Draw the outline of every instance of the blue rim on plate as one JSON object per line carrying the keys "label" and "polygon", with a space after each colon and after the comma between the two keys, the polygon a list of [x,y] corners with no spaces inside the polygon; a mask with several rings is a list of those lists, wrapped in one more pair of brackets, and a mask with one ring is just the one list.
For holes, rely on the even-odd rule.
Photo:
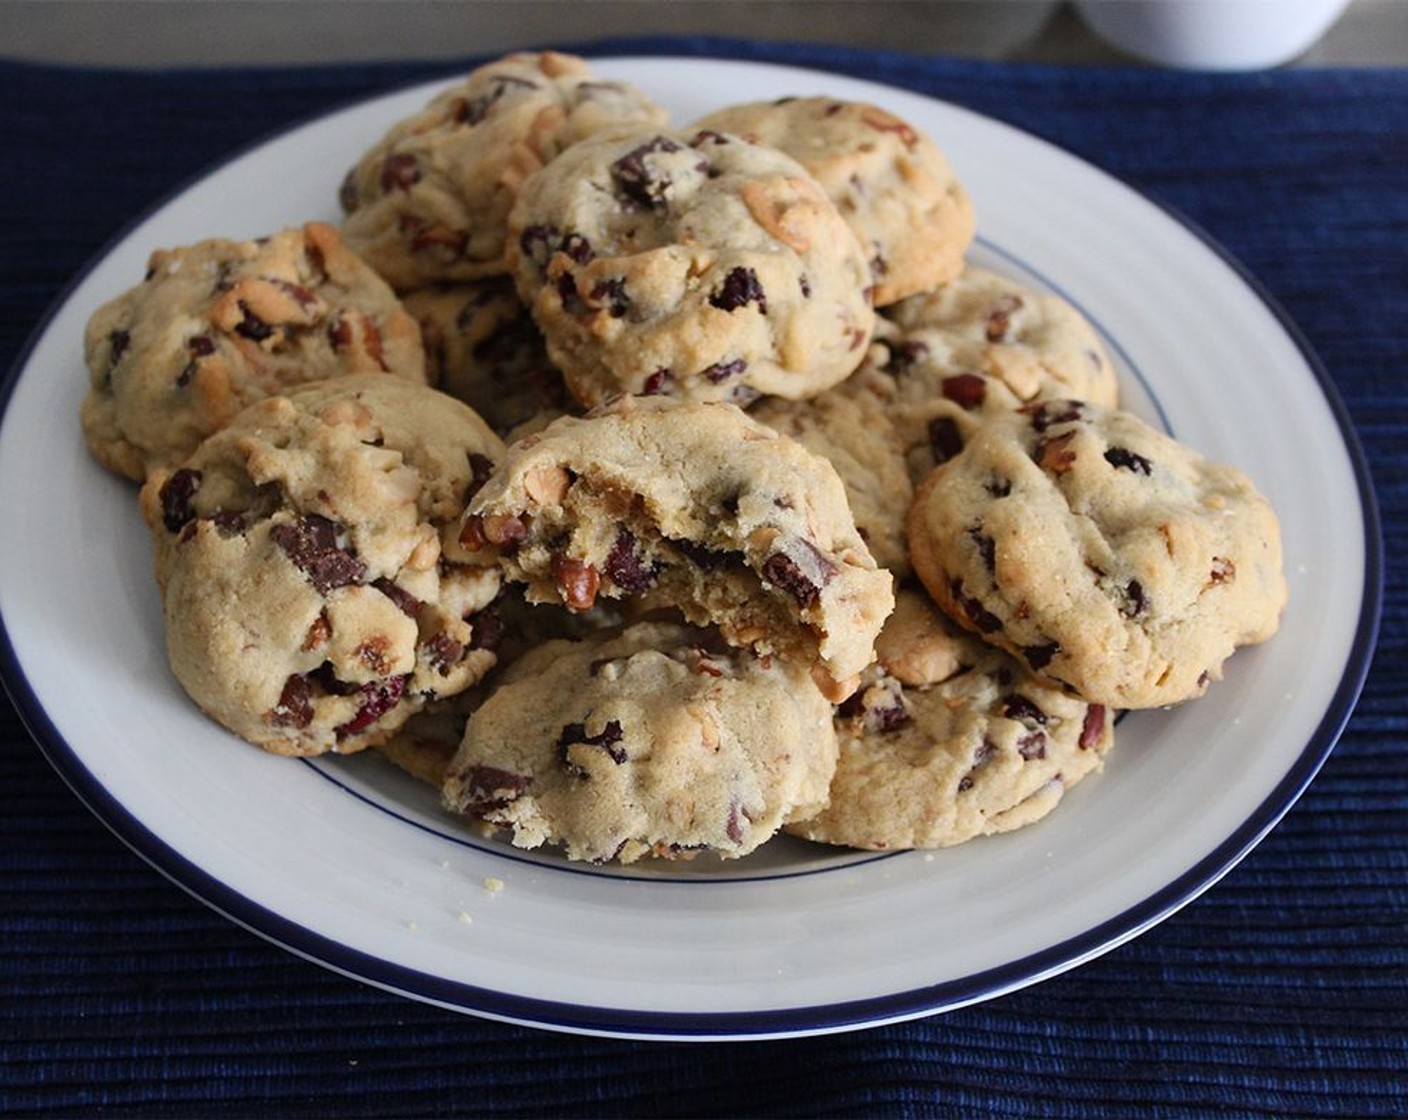
{"label": "blue rim on plate", "polygon": [[[1264,286],[1241,262],[1191,220],[1120,180],[1121,185],[1168,214],[1242,280],[1290,338],[1314,376],[1343,442],[1354,476],[1365,533],[1365,583],[1354,640],[1333,698],[1296,760],[1255,811],[1205,857],[1135,905],[1069,939],[1004,964],[941,983],[863,999],[770,1010],[706,1012],[645,1011],[577,1005],[503,993],[393,964],[291,921],[227,886],[158,837],[104,787],[67,743],[39,702],[16,654],[5,618],[0,617],[0,676],[23,721],[51,764],[84,804],[125,844],[178,886],[229,919],[297,955],[369,984],[446,1008],[523,1025],[616,1036],[702,1040],[816,1034],[918,1018],[992,998],[1076,966],[1141,934],[1205,891],[1233,868],[1284,816],[1317,773],[1346,726],[1366,678],[1379,630],[1384,581],[1382,529],[1367,461],[1347,409],[1326,369],[1299,329]],[[361,96],[342,106],[293,123],[243,147],[175,187],[109,240],[66,286],[31,333],[0,388],[0,427],[6,421],[14,391],[38,342],[79,285],[136,226],[219,168],[287,133],[367,100]]]}

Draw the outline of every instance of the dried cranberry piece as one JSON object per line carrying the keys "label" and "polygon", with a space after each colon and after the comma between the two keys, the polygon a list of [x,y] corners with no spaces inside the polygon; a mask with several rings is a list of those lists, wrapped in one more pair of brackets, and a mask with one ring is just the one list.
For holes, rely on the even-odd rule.
{"label": "dried cranberry piece", "polygon": [[366,573],[365,563],[338,547],[336,542],[338,526],[330,520],[315,514],[307,514],[295,521],[276,524],[270,529],[270,537],[288,555],[290,559],[310,580],[320,593],[325,595],[334,588],[361,582]]}
{"label": "dried cranberry piece", "polygon": [[765,293],[753,269],[740,266],[731,269],[724,279],[718,290],[710,295],[709,302],[712,306],[731,313],[751,302],[756,302],[760,313],[766,314],[767,308]]}
{"label": "dried cranberry piece", "polygon": [[679,144],[664,136],[658,136],[627,153],[612,164],[610,170],[621,194],[631,203],[642,208],[651,209],[663,206],[666,192],[672,183],[667,177],[657,177],[646,163],[646,158],[653,153],[668,153],[682,150]]}
{"label": "dried cranberry piece", "polygon": [[730,378],[744,373],[748,367],[748,362],[741,357],[730,361],[722,361],[712,364],[701,371],[705,379],[714,384],[720,383]]}
{"label": "dried cranberry piece", "polygon": [[352,719],[337,727],[334,732],[336,739],[340,741],[349,736],[363,731],[396,706],[404,692],[407,676],[399,676],[367,683],[359,690],[360,700],[358,708]]}
{"label": "dried cranberry piece", "polygon": [[379,180],[382,191],[389,194],[395,188],[406,192],[422,178],[415,155],[407,153],[392,153],[385,157],[382,166]]}
{"label": "dried cranberry piece", "polygon": [[985,399],[987,383],[985,378],[980,375],[971,373],[963,373],[944,378],[940,387],[943,396],[966,410],[971,411],[981,406]]}
{"label": "dried cranberry piece", "polygon": [[1083,720],[1082,729],[1078,742],[1080,749],[1090,749],[1098,745],[1102,738],[1104,733],[1106,719],[1106,710],[1103,705],[1091,704],[1087,709]]}
{"label": "dried cranberry piece", "polygon": [[1044,759],[1046,755],[1046,746],[1047,740],[1045,734],[1040,731],[1034,731],[1018,739],[1017,749],[1020,756],[1025,760],[1030,761]]}
{"label": "dried cranberry piece", "polygon": [[311,688],[307,679],[301,676],[293,675],[288,678],[283,688],[278,702],[269,714],[269,719],[274,725],[301,728],[309,726],[314,715],[311,700]]}
{"label": "dried cranberry piece", "polygon": [[656,571],[642,562],[636,551],[636,538],[627,528],[621,528],[605,563],[605,572],[615,585],[628,592],[639,594],[649,589],[655,581]]}
{"label": "dried cranberry piece", "polygon": [[462,776],[463,785],[462,806],[465,812],[475,815],[482,815],[491,811],[504,808],[523,795],[531,785],[531,777],[489,766],[472,766]]}
{"label": "dried cranberry piece", "polygon": [[987,341],[995,343],[1001,341],[1007,334],[1010,328],[1010,316],[1023,306],[1022,298],[1015,296],[1007,296],[989,314],[985,328],[985,336]]}
{"label": "dried cranberry piece", "polygon": [[1117,469],[1121,468],[1145,475],[1151,474],[1152,468],[1152,462],[1146,457],[1122,447],[1112,446],[1105,451],[1104,456],[1105,460]]}
{"label": "dried cranberry piece", "polygon": [[643,384],[642,395],[648,396],[669,394],[669,385],[673,380],[673,376],[670,370],[664,367],[659,367],[648,376]]}
{"label": "dried cranberry piece", "polygon": [[189,468],[183,468],[173,473],[159,491],[164,526],[171,533],[178,533],[194,516],[189,503],[203,480],[202,472]]}
{"label": "dried cranberry piece", "polygon": [[818,562],[820,582],[809,576],[793,558],[782,552],[774,554],[763,564],[762,573],[768,581],[788,592],[802,609],[807,609],[817,602],[821,589],[837,571],[834,564],[806,541],[802,541]]}

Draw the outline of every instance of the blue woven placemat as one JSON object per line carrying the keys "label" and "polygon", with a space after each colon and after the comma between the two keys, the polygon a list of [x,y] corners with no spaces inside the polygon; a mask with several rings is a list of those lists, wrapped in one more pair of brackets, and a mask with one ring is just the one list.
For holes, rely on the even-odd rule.
{"label": "blue woven placemat", "polygon": [[[948,99],[1036,133],[1103,167],[1192,219],[1248,266],[1300,326],[1346,400],[1373,468],[1385,525],[1387,588],[1379,651],[1355,716],[1326,766],[1296,807],[1252,855],[1202,898],[1151,932],[1075,971],[1010,996],[928,1020],[830,1037],[754,1044],[651,1044],[562,1036],[468,1018],[365,988],[270,946],[193,901],[131,854],[82,807],[45,762],[7,703],[0,718],[0,1113],[169,1116],[364,1115],[1403,1115],[1408,1066],[1408,633],[1404,557],[1408,536],[1408,71],[1298,71],[1236,76],[995,64],[834,48],[695,39],[638,39],[578,45],[586,54],[708,54],[830,69]],[[68,280],[133,217],[212,162],[282,126],[373,92],[469,67],[464,63],[136,73],[0,65],[0,366],[7,368]]]}

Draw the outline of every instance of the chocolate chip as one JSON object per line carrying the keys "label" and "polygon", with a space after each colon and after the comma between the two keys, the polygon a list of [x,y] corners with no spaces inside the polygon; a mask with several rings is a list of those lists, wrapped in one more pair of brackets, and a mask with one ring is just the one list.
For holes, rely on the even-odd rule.
{"label": "chocolate chip", "polygon": [[1060,643],[1054,640],[1046,643],[1023,648],[1023,654],[1029,666],[1034,670],[1040,670],[1046,667],[1061,650]]}
{"label": "chocolate chip", "polygon": [[207,335],[197,335],[187,341],[187,351],[190,356],[188,361],[177,378],[176,383],[178,387],[186,387],[194,377],[200,360],[213,354],[216,349],[215,342]]}
{"label": "chocolate chip", "polygon": [[462,785],[461,804],[464,811],[473,815],[480,815],[504,808],[526,793],[531,784],[531,777],[494,767],[482,766],[471,766],[461,776]]}
{"label": "chocolate chip", "polygon": [[274,332],[274,328],[251,311],[244,301],[238,301],[238,305],[242,313],[242,319],[234,327],[235,333],[257,343],[268,339]]}
{"label": "chocolate chip", "polygon": [[365,564],[350,553],[338,547],[336,541],[338,526],[330,520],[315,514],[307,514],[292,522],[281,522],[270,528],[270,538],[288,555],[290,559],[310,580],[320,593],[325,595],[334,588],[361,582],[366,573]]}
{"label": "chocolate chip", "polygon": [[189,504],[203,478],[202,472],[188,468],[183,468],[173,473],[159,491],[164,526],[171,533],[178,533],[194,516]]}
{"label": "chocolate chip", "polygon": [[944,463],[962,451],[964,444],[960,430],[956,421],[950,417],[940,417],[930,421],[928,428],[929,446],[936,464]]}
{"label": "chocolate chip", "polygon": [[404,615],[413,619],[417,617],[422,604],[420,600],[395,584],[389,578],[381,577],[373,581],[372,586],[390,599]]}
{"label": "chocolate chip", "polygon": [[750,302],[756,302],[760,313],[766,314],[767,310],[765,294],[753,269],[740,266],[730,270],[717,291],[710,295],[709,302],[712,306],[728,312],[732,312],[745,306]]}
{"label": "chocolate chip", "polygon": [[1078,421],[1083,415],[1081,402],[1076,401],[1051,401],[1023,407],[1020,411],[1028,413],[1033,429],[1042,434],[1050,427],[1056,424]]}
{"label": "chocolate chip", "polygon": [[109,369],[116,366],[129,348],[131,340],[130,332],[124,329],[116,329],[111,331],[108,338],[110,350],[109,361]]}
{"label": "chocolate chip", "polygon": [[1001,620],[985,608],[979,600],[966,594],[960,580],[953,580],[950,584],[950,594],[956,604],[973,626],[981,633],[994,633],[1002,628]]}
{"label": "chocolate chip", "polygon": [[1126,448],[1112,446],[1104,452],[1104,459],[1117,469],[1121,468],[1145,475],[1151,474],[1152,464],[1150,460],[1145,457]]}
{"label": "chocolate chip", "polygon": [[618,720],[609,720],[596,736],[588,736],[583,723],[574,723],[564,726],[556,745],[559,749],[564,767],[576,777],[587,778],[590,772],[572,761],[569,752],[573,746],[589,746],[599,748],[618,766],[628,761],[628,754],[620,745],[624,733]]}
{"label": "chocolate chip", "polygon": [[294,675],[288,678],[283,688],[278,702],[269,714],[269,720],[273,725],[299,728],[306,728],[311,722],[314,714],[311,702],[311,690],[308,680],[302,676]]}
{"label": "chocolate chip", "polygon": [[468,645],[469,650],[479,650],[496,651],[501,645],[505,632],[505,623],[497,608],[492,604],[469,617],[472,629]]}
{"label": "chocolate chip", "polygon": [[985,567],[989,573],[995,573],[995,542],[992,537],[982,532],[980,526],[972,526],[967,531],[967,535],[974,545]]}
{"label": "chocolate chip", "polygon": [[1121,613],[1130,618],[1137,618],[1146,612],[1148,605],[1146,596],[1139,580],[1133,578],[1125,585],[1125,602],[1121,609]]}
{"label": "chocolate chip", "polygon": [[627,153],[612,164],[610,170],[621,195],[633,205],[647,209],[657,208],[664,205],[665,195],[671,184],[669,177],[657,177],[646,161],[651,154],[677,152],[682,150],[680,145],[667,137],[657,136]]}
{"label": "chocolate chip", "polygon": [[612,318],[623,318],[629,311],[633,303],[625,290],[625,279],[620,277],[601,280],[593,286],[587,298],[594,303],[604,304]]}
{"label": "chocolate chip", "polygon": [[1045,725],[1049,718],[1043,710],[1028,698],[1016,693],[1003,697],[1003,716],[1029,724]]}

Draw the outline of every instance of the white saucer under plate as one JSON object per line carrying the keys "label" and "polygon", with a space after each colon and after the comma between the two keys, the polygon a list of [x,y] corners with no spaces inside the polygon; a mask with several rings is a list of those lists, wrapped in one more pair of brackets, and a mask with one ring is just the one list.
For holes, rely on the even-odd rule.
{"label": "white saucer under plate", "polygon": [[173,880],[233,920],[315,962],[411,997],[490,1017],[572,1031],[655,1038],[749,1038],[817,1033],[914,1018],[993,997],[1069,969],[1139,934],[1215,883],[1281,818],[1326,758],[1356,701],[1376,634],[1382,580],[1379,531],[1364,457],[1329,379],[1294,328],[1216,244],[1104,172],[1030,135],[953,105],[865,81],[779,66],[695,59],[618,57],[594,63],[603,76],[633,80],[685,122],[729,103],[814,93],[872,101],[904,117],[937,140],[976,201],[981,235],[972,259],[1062,294],[1095,322],[1118,361],[1127,405],[1213,458],[1247,470],[1282,515],[1291,600],[1279,635],[1235,656],[1223,680],[1195,704],[1126,716],[1105,771],[1075,788],[1051,817],[1028,829],[929,854],[861,855],[781,838],[742,862],[620,869],[582,867],[478,839],[438,808],[433,792],[368,756],[308,762],[273,757],[236,740],[196,712],[167,671],[147,538],[130,485],[104,473],[85,451],[76,416],[86,385],[80,339],[91,311],[141,278],[149,251],[214,236],[251,237],[311,219],[336,220],[339,179],[364,148],[451,79],[377,98],[300,126],[228,161],[136,223],[83,274],[35,335],[7,386],[0,440],[0,608],[6,633],[5,681],[41,747],[80,797],[122,839]]}

